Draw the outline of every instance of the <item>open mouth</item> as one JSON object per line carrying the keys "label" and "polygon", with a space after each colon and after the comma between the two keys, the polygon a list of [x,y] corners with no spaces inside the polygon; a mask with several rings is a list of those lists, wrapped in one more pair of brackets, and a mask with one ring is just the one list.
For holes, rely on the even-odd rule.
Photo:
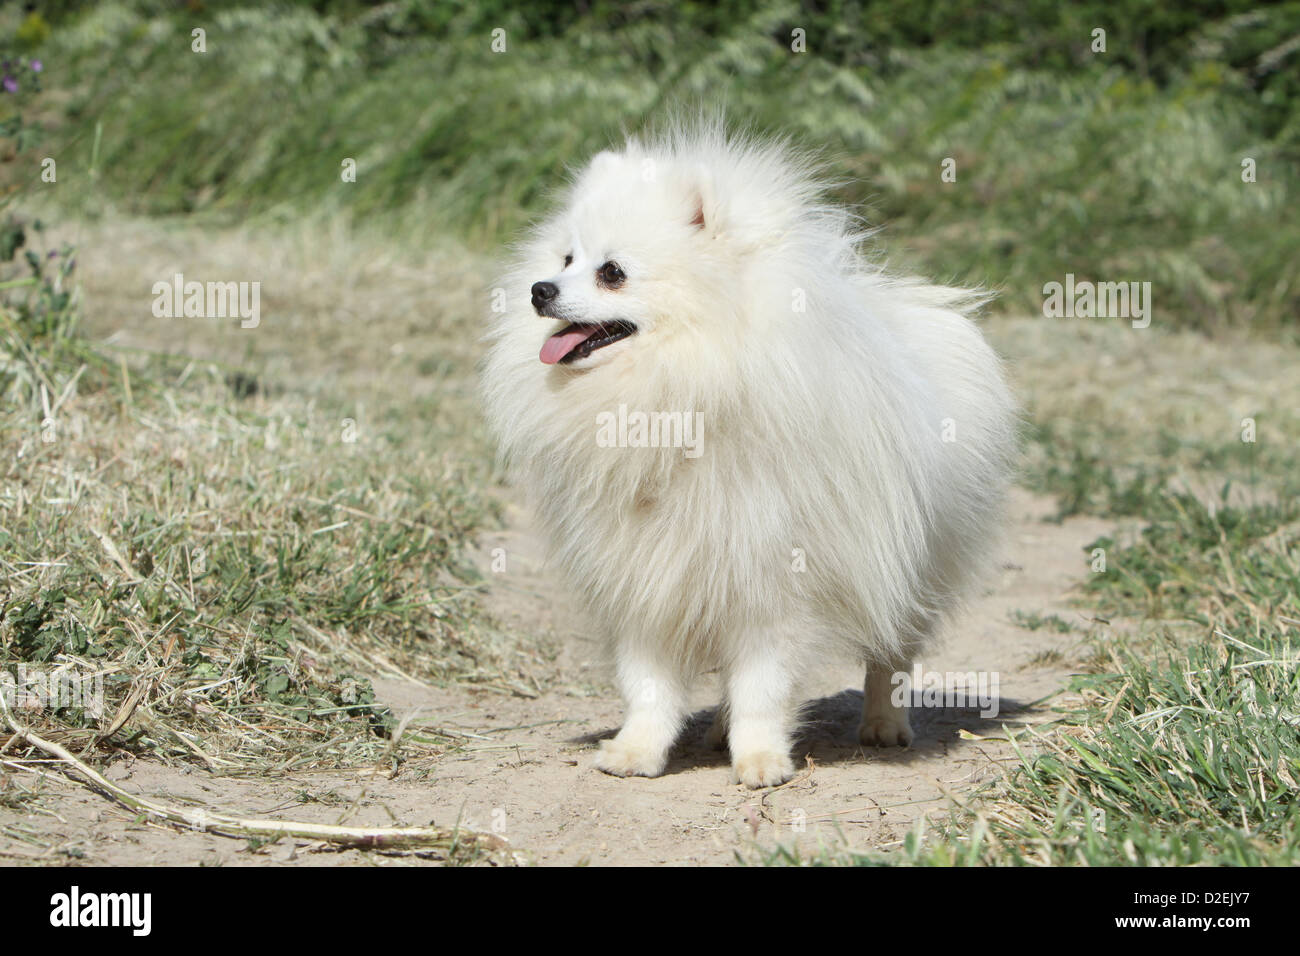
{"label": "open mouth", "polygon": [[572,323],[548,338],[541,348],[540,359],[545,364],[565,364],[588,356],[598,350],[637,333],[636,324],[622,320],[613,320],[601,323]]}

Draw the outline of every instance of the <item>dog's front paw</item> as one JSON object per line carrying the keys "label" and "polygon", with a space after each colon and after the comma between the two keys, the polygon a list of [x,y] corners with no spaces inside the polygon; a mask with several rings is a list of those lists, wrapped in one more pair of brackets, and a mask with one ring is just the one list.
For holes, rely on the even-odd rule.
{"label": "dog's front paw", "polygon": [[875,716],[863,721],[858,728],[858,737],[863,746],[894,746],[909,747],[915,737],[905,712],[896,712],[885,716]]}
{"label": "dog's front paw", "polygon": [[616,737],[601,742],[595,761],[595,767],[603,772],[620,777],[635,776],[655,777],[663,774],[667,761],[667,754],[660,748],[654,748]]}
{"label": "dog's front paw", "polygon": [[781,753],[770,751],[755,751],[738,756],[733,762],[733,780],[752,789],[775,786],[784,782],[794,775],[794,764],[788,753]]}

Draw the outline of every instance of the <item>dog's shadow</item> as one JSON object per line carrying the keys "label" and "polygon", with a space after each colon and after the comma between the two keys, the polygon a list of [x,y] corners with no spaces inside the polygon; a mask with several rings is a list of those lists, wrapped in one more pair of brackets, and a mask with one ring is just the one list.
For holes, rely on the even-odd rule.
{"label": "dog's shadow", "polygon": [[[960,739],[959,732],[964,731],[981,736],[1001,733],[1005,721],[1026,709],[1026,705],[1013,699],[1001,697],[997,715],[984,717],[976,707],[937,707],[913,706],[910,717],[915,739],[907,748],[863,746],[856,735],[863,704],[863,692],[847,689],[835,694],[810,701],[802,708],[800,727],[792,752],[797,764],[802,765],[805,755],[811,756],[816,764],[859,763],[866,757],[894,762],[905,763],[941,752]],[[693,768],[729,765],[729,756],[725,748],[715,749],[705,739],[717,713],[716,707],[693,712],[674,747],[665,773],[669,774]],[[609,729],[572,738],[570,744],[593,746],[616,735],[619,728]]]}

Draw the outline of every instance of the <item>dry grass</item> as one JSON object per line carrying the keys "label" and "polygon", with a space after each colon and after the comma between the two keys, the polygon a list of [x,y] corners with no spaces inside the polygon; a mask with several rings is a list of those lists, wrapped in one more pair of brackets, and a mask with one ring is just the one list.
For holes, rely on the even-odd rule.
{"label": "dry grass", "polygon": [[[1119,321],[1028,317],[995,319],[988,324],[992,340],[1006,358],[1030,423],[1024,468],[1028,485],[1061,496],[1063,513],[1085,511],[1141,518],[1161,489],[1188,491],[1212,508],[1225,499],[1235,505],[1269,502],[1293,492],[1298,463],[1294,436],[1300,433],[1300,379],[1293,373],[1299,350],[1293,345],[1229,332],[1211,338],[1172,330],[1157,313],[1150,328],[1138,331]],[[1255,442],[1242,442],[1242,423],[1247,417],[1255,420]]]}
{"label": "dry grass", "polygon": [[[374,701],[367,674],[467,683],[508,693],[535,694],[538,649],[502,632],[477,606],[481,574],[465,553],[478,526],[495,520],[486,492],[492,459],[473,410],[473,355],[477,347],[472,261],[449,254],[417,259],[380,241],[306,233],[261,237],[127,223],[70,230],[55,238],[77,240],[85,332],[110,341],[105,349],[77,336],[25,339],[12,310],[6,316],[14,379],[0,433],[7,454],[0,477],[0,564],[6,580],[0,634],[0,662],[104,676],[112,733],[76,709],[37,708],[23,716],[54,740],[102,754],[123,747],[228,773],[265,773],[317,767],[399,762],[455,746],[441,735],[413,733],[395,742],[391,716]],[[152,284],[178,273],[204,280],[261,281],[262,325],[241,330],[237,320],[157,319],[150,312]]]}

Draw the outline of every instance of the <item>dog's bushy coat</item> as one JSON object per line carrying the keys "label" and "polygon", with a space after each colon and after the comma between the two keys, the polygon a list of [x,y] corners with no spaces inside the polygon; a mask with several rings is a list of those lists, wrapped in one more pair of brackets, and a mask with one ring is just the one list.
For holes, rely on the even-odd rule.
{"label": "dog's bushy coat", "polygon": [[[705,121],[599,154],[576,176],[554,215],[536,227],[502,286],[482,382],[488,415],[513,478],[524,490],[552,546],[553,561],[609,635],[629,715],[620,735],[603,746],[597,765],[614,773],[657,775],[684,720],[690,681],[704,670],[721,669],[735,774],[751,787],[779,782],[792,772],[789,750],[799,675],[829,655],[851,655],[869,667],[862,736],[866,743],[908,743],[907,711],[887,707],[888,673],[906,666],[987,567],[1014,448],[1015,412],[996,357],[967,315],[979,300],[971,293],[893,278],[864,258],[853,216],[821,199],[824,189],[810,162],[785,145],[731,135]],[[555,314],[567,322],[635,322],[638,333],[573,364],[542,364],[537,352],[557,321],[538,317],[527,293],[534,282],[550,279],[559,289]],[[703,413],[698,458],[678,448],[603,447],[596,441],[598,416],[620,407],[647,412]],[[616,289],[603,288],[594,271],[606,260],[616,260],[628,278]]]}

